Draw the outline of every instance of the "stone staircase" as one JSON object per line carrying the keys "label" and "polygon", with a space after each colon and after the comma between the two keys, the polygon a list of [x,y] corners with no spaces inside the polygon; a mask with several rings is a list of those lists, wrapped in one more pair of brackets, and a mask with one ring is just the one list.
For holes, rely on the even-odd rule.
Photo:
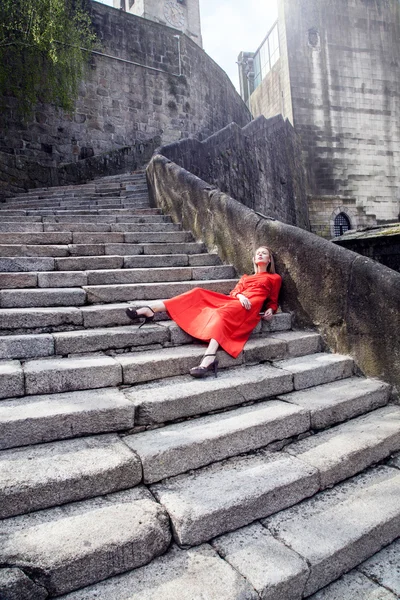
{"label": "stone staircase", "polygon": [[70,600],[251,600],[299,600],[306,596],[317,600],[392,599],[400,597],[400,583],[389,566],[399,564],[400,506],[400,407],[390,403],[390,386],[358,375],[351,357],[324,352],[320,336],[312,331],[292,331],[290,314],[277,313],[270,324],[260,324],[236,361],[221,351],[218,379],[192,380],[187,371],[198,363],[205,349],[163,315],[140,329],[125,316],[126,303],[168,298],[197,286],[227,293],[236,283],[236,273],[157,209],[150,208],[144,173],[102,179],[86,185],[32,191],[10,200],[0,208],[0,517],[0,599],[5,600],[37,600],[60,597]]}

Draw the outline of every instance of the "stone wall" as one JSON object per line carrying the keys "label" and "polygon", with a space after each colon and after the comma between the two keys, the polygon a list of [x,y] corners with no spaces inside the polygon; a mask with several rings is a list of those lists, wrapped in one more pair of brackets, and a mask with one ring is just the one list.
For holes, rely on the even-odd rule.
{"label": "stone wall", "polygon": [[327,239],[331,239],[335,237],[334,228],[334,223],[336,216],[340,213],[344,213],[347,217],[349,221],[351,229],[359,230],[365,227],[376,225],[376,220],[374,216],[366,214],[365,209],[361,206],[357,205],[357,201],[355,197],[341,196],[314,196],[308,195],[308,205],[311,231],[316,234]]}
{"label": "stone wall", "polygon": [[230,125],[202,142],[194,139],[187,139],[162,147],[159,152],[210,184],[217,187],[250,208],[272,218],[304,228],[309,229],[308,213],[304,169],[301,157],[301,148],[298,137],[290,123],[279,116],[270,120],[260,117],[242,129],[235,124]]}
{"label": "stone wall", "polygon": [[297,227],[266,219],[220,191],[211,188],[208,184],[161,155],[155,155],[146,169],[153,203],[169,213],[176,222],[181,222],[184,228],[192,230],[196,239],[205,242],[209,251],[217,251],[225,262],[235,265],[239,273],[252,272],[251,257],[257,246],[267,243],[274,253],[277,269],[283,278],[281,305],[284,310],[293,311],[298,325],[317,327],[333,351],[351,354],[365,374],[378,377],[394,384],[400,389],[400,337],[393,333],[398,331],[400,308],[400,274],[367,258],[358,255]]}
{"label": "stone wall", "polygon": [[[355,197],[357,205],[379,222],[397,220],[400,207],[399,180],[400,164],[400,80],[398,73],[400,62],[400,3],[396,0],[280,0],[279,20],[284,22],[285,37],[281,36],[281,53],[287,53],[294,126],[301,136],[308,176],[308,192],[315,196],[334,195]],[[280,96],[271,101],[274,107],[280,100],[283,88],[276,80],[285,76],[282,65],[279,73],[271,72],[259,89],[254,90],[252,105],[255,116],[261,114],[272,115],[267,105],[260,106],[260,97],[269,100],[265,90]],[[284,31],[281,22],[279,32]]]}
{"label": "stone wall", "polygon": [[361,232],[354,233],[349,233],[333,241],[337,244],[364,256],[366,256],[400,273],[400,222],[392,226],[379,228],[375,228]]}
{"label": "stone wall", "polygon": [[181,57],[179,61],[177,30],[115,9],[92,1],[91,8],[95,27],[102,45],[101,54],[93,54],[88,76],[81,85],[75,113],[67,114],[47,104],[37,105],[32,122],[25,124],[16,119],[14,98],[7,98],[8,109],[0,115],[0,152],[29,158],[43,165],[54,166],[60,163],[74,162],[159,137],[164,144],[189,136],[207,137],[233,121],[243,126],[251,120],[250,113],[224,71],[195,43],[184,35],[180,38]]}

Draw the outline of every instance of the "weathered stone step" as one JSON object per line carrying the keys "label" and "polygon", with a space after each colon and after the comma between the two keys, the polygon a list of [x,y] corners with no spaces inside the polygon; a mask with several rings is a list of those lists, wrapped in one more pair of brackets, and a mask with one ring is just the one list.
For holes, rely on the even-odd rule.
{"label": "weathered stone step", "polygon": [[311,411],[311,428],[317,430],[329,427],[333,424],[350,419],[383,406],[388,403],[391,390],[390,385],[378,380],[353,377],[290,393],[283,396],[278,396],[278,399],[294,403]]}
{"label": "weathered stone step", "polygon": [[125,243],[132,244],[147,243],[156,242],[157,244],[164,243],[179,243],[190,242],[194,239],[190,232],[182,231],[178,231],[152,232],[148,231],[142,232],[130,232],[126,233],[122,231],[104,232],[47,231],[42,232],[0,232],[0,245],[17,245],[15,244],[27,245],[46,244],[44,245],[95,244]]}
{"label": "weathered stone step", "polygon": [[[111,214],[107,216],[103,215],[96,215],[92,216],[88,215],[45,216],[41,217],[34,217],[40,219],[44,223],[63,223],[67,222],[92,223],[106,223],[110,224],[119,223],[135,223],[139,224],[156,223],[171,223],[171,217],[162,214],[131,216],[132,215],[120,216]],[[23,219],[28,219],[33,217],[23,217]]]}
{"label": "weathered stone step", "polygon": [[172,522],[174,538],[181,545],[196,545],[217,536],[289,507],[313,495],[319,490],[318,471],[288,454],[261,450],[255,454],[232,458],[211,465],[190,473],[174,477],[150,486],[152,493],[166,509]]}
{"label": "weathered stone step", "polygon": [[[170,298],[178,295],[197,287],[204,288],[223,294],[228,294],[236,284],[237,280],[233,279],[221,279],[219,280],[193,280],[190,282],[160,282],[156,284],[152,283],[134,284],[94,285],[83,286],[83,288],[87,295],[87,303],[92,304],[111,302],[131,301],[131,302],[152,300],[157,299],[160,295],[164,298]],[[23,294],[23,291],[19,292],[15,290],[14,294]],[[7,290],[0,293],[7,294]]]}
{"label": "weathered stone step", "polygon": [[15,216],[19,215],[24,216],[40,216],[44,217],[53,216],[64,216],[71,217],[85,215],[94,217],[97,215],[110,215],[116,217],[124,217],[128,216],[137,217],[147,215],[162,215],[161,209],[151,208],[145,208],[129,209],[117,208],[80,209],[82,210],[74,209],[56,209],[2,209],[1,212],[6,220],[8,216]]}
{"label": "weathered stone step", "polygon": [[5,518],[114,492],[133,487],[142,480],[142,470],[140,460],[114,433],[65,441],[61,441],[0,452],[0,518]]}
{"label": "weathered stone step", "polygon": [[[0,291],[0,308],[32,307],[50,307],[81,306],[85,304],[94,304],[127,300],[136,301],[155,300],[161,293],[164,298],[170,298],[196,287],[201,287],[226,294],[234,287],[236,280],[196,280],[148,283],[97,285],[89,285],[82,288],[75,287],[51,288],[4,289]],[[66,282],[77,283],[82,283],[87,276],[83,274],[68,272],[65,277]],[[19,277],[29,279],[36,274],[9,274],[2,277]],[[37,276],[43,281],[51,276],[42,273]],[[53,278],[55,283],[59,280],[58,276]]]}
{"label": "weathered stone step", "polygon": [[[286,394],[294,389],[293,374],[267,365],[252,367],[239,367],[235,370],[222,372],[217,379],[210,378],[197,382],[188,377],[181,381],[165,382],[161,385],[149,384],[132,388],[127,394],[136,406],[136,420],[138,424],[163,423],[181,418],[205,413],[250,401]],[[136,383],[155,380],[160,378],[186,374],[191,367],[195,366],[198,353],[195,347],[176,348],[138,355],[122,355],[117,358],[123,367],[124,383]],[[348,357],[335,355],[335,364],[340,367],[342,378],[351,376],[353,366]],[[221,366],[232,366],[238,363],[221,352]],[[251,362],[253,348],[244,349],[244,362]],[[265,347],[265,354],[273,354],[274,346]],[[281,352],[280,341],[277,335],[275,351]],[[309,365],[309,376],[313,375],[313,361]],[[333,371],[331,380],[337,379],[337,372]]]}
{"label": "weathered stone step", "polygon": [[[182,600],[198,600],[202,599],[213,600],[259,600],[259,597],[249,583],[242,577],[207,544],[203,544],[199,547],[183,550],[174,545],[161,557],[154,560],[148,565],[127,573],[62,597],[60,600]],[[385,598],[381,600],[392,600]]]}
{"label": "weathered stone step", "polygon": [[0,553],[1,563],[17,565],[23,564],[24,568],[35,573],[36,582],[46,588],[52,597],[62,594],[145,564],[166,551],[170,542],[168,518],[163,508],[155,502],[150,493],[143,487],[100,497],[5,520],[2,525],[3,544]]}
{"label": "weathered stone step", "polygon": [[206,252],[205,244],[193,242],[181,243],[145,243],[137,244],[124,242],[122,243],[88,244],[48,245],[44,244],[40,245],[0,245],[0,257],[33,257],[38,256],[45,257],[90,256],[113,255],[127,256],[129,255],[156,254],[160,255],[177,254],[197,254]]}
{"label": "weathered stone step", "polygon": [[64,222],[66,223],[42,223],[43,231],[61,231],[84,232],[139,232],[173,232],[181,230],[181,225],[179,224],[163,222],[157,223],[99,223],[86,223],[82,222],[70,223]]}
{"label": "weathered stone step", "polygon": [[298,390],[319,385],[339,379],[352,376],[354,365],[352,357],[335,354],[318,353],[319,354],[305,356],[286,360],[273,363],[275,367],[282,369],[291,373],[293,377],[294,389]]}
{"label": "weathered stone step", "polygon": [[55,198],[48,201],[38,200],[22,201],[13,203],[9,202],[5,204],[5,208],[9,210],[20,209],[49,209],[58,208],[71,210],[75,208],[79,210],[83,209],[112,208],[150,208],[148,194],[136,194],[128,197],[96,198],[91,197],[83,198]]}
{"label": "weathered stone step", "polygon": [[385,467],[377,467],[336,486],[333,490],[323,492],[298,506],[271,517],[263,522],[271,533],[300,556],[308,563],[309,573],[302,591],[304,596],[308,596],[327,585],[377,552],[384,546],[390,543],[400,535],[400,506],[398,492],[400,481],[400,472],[396,469]]}
{"label": "weathered stone step", "polygon": [[[358,570],[354,569],[323,589],[309,597],[312,600],[397,600],[400,596],[399,592],[395,595],[386,586],[381,586],[376,579],[365,575]],[[387,565],[389,571],[395,572],[396,567],[392,564]],[[400,560],[396,557],[398,562]]]}
{"label": "weathered stone step", "polygon": [[[179,328],[173,321],[166,320],[157,322],[157,326],[147,325],[144,329],[132,324],[128,326],[87,329],[80,329],[72,331],[24,335],[12,335],[0,336],[0,359],[17,359],[36,358],[54,355],[65,356],[72,354],[95,352],[103,350],[131,348],[155,344],[167,347],[190,343],[194,340]],[[259,339],[251,338],[246,347],[246,354],[248,362],[254,363],[273,358],[298,355],[317,350],[319,346],[319,336],[315,334],[308,334],[304,332],[291,332],[295,337],[288,344],[284,338],[285,334],[276,334],[279,339],[264,337]],[[242,364],[240,356],[238,364]]]}
{"label": "weathered stone step", "polygon": [[269,401],[219,414],[200,418],[177,424],[124,437],[124,442],[139,456],[143,466],[144,483],[150,483],[210,464],[214,462],[263,447],[274,441],[292,437],[308,430],[310,425],[309,413],[304,409],[278,401]]}
{"label": "weathered stone step", "polygon": [[0,401],[0,423],[2,434],[0,438],[0,448],[4,449],[48,442],[87,435],[128,430],[134,426],[134,406],[117,388],[107,388],[102,389],[33,396],[23,398]]}
{"label": "weathered stone step", "polygon": [[320,474],[320,484],[321,490],[329,487],[362,471],[373,463],[377,463],[400,449],[400,407],[390,405],[349,421],[301,441],[292,444],[285,448],[286,452],[317,468]]}
{"label": "weathered stone step", "polygon": [[8,273],[38,271],[81,271],[105,269],[135,268],[139,269],[194,266],[206,266],[221,265],[221,261],[216,254],[203,253],[190,255],[186,254],[156,255],[111,255],[64,257],[59,258],[55,257],[0,257],[0,273]]}

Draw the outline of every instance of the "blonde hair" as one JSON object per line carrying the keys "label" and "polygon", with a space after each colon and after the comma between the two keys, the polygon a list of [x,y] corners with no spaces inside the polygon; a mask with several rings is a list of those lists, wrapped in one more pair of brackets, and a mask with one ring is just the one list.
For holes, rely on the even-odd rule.
{"label": "blonde hair", "polygon": [[[276,273],[274,260],[272,252],[269,247],[268,247],[264,245],[260,245],[262,246],[258,246],[255,252],[259,249],[262,248],[267,250],[269,254],[270,262],[267,267],[267,272],[274,274]],[[257,273],[257,267],[254,258],[255,258],[253,255],[253,262],[254,272]]]}

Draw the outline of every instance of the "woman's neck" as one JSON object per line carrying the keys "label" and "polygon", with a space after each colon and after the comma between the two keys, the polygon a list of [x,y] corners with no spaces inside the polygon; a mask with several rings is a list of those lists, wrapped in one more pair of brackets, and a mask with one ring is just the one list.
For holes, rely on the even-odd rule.
{"label": "woman's neck", "polygon": [[267,265],[263,264],[258,264],[260,265],[256,265],[256,274],[263,273],[267,272]]}

